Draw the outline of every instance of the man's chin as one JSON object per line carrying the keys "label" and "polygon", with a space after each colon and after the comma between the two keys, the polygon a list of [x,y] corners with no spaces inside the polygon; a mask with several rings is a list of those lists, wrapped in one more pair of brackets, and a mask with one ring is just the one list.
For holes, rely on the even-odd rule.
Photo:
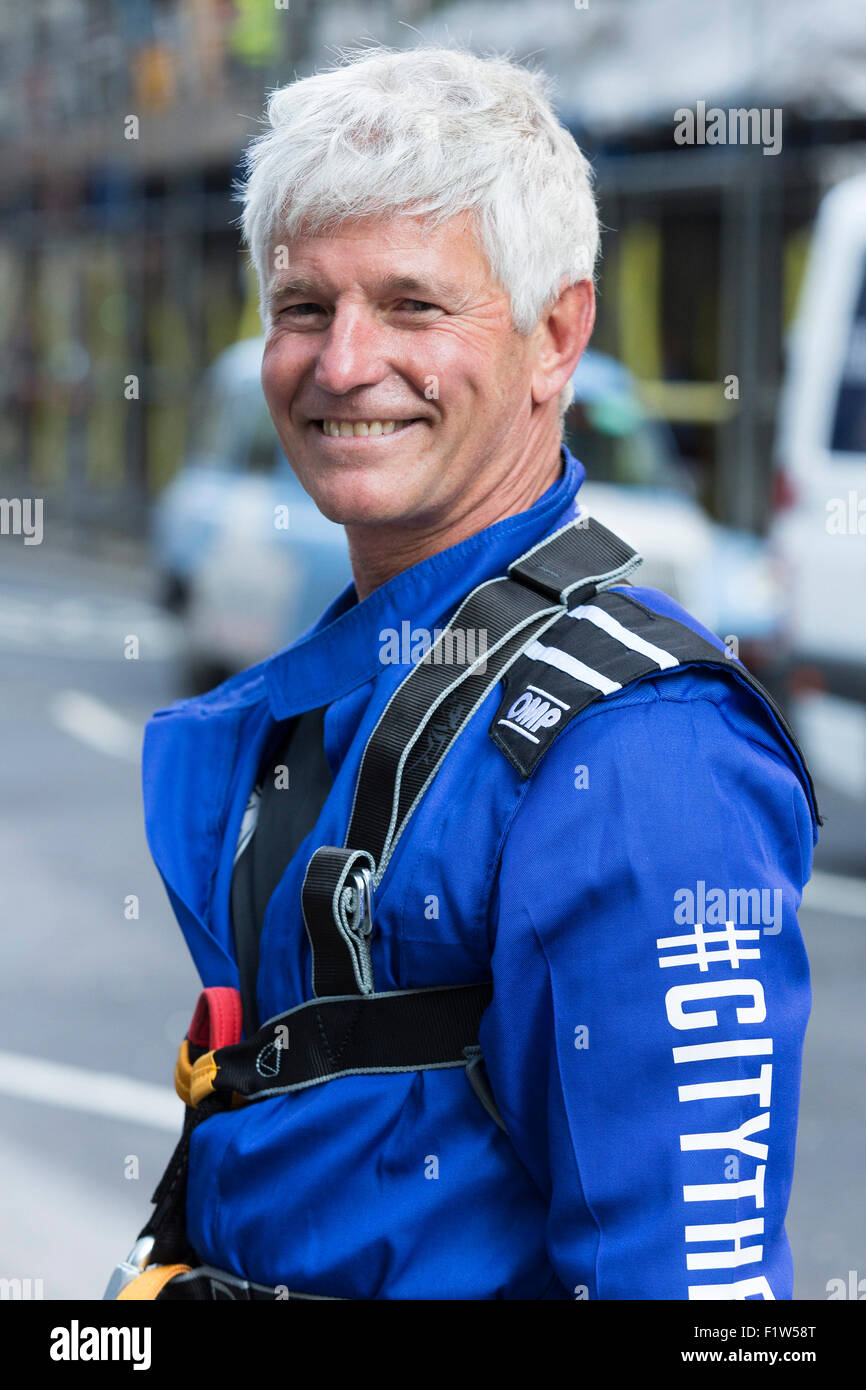
{"label": "man's chin", "polygon": [[369,480],[365,480],[365,486],[353,485],[346,479],[340,487],[326,489],[309,489],[318,511],[329,520],[345,527],[369,527],[404,526],[411,523],[417,511],[423,510],[423,501],[414,495],[414,491],[404,486],[396,490],[392,485],[386,492],[371,485]]}
{"label": "man's chin", "polygon": [[407,435],[405,442],[397,434],[380,440],[374,437],[329,438],[324,448],[319,441],[295,455],[297,475],[319,510],[327,519],[345,526],[372,526],[407,521],[429,501],[431,488],[424,483],[425,474],[435,478],[439,471],[420,455],[415,428],[411,426],[398,433]]}

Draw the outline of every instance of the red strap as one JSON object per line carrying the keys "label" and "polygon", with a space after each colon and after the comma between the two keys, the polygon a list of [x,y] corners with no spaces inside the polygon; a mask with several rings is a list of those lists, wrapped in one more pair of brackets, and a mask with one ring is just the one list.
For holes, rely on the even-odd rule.
{"label": "red strap", "polygon": [[193,1045],[213,1050],[240,1042],[242,1035],[242,1006],[240,992],[232,987],[211,987],[201,991],[187,1035]]}

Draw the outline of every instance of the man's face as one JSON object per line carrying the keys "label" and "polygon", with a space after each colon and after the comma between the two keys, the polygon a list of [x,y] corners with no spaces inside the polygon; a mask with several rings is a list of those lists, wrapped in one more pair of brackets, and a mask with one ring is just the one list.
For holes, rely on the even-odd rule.
{"label": "man's face", "polygon": [[466,216],[456,217],[432,231],[415,217],[397,216],[384,220],[366,219],[345,224],[335,234],[299,238],[288,244],[287,269],[273,270],[269,290],[270,321],[262,368],[263,389],[282,447],[301,483],[327,517],[344,525],[443,526],[463,504],[494,488],[520,456],[532,403],[530,383],[536,336],[521,337],[512,329],[509,297],[493,278]]}

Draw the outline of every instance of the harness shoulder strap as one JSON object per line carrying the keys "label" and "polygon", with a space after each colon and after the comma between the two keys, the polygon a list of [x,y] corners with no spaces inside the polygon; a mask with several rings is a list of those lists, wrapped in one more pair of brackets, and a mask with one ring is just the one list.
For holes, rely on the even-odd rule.
{"label": "harness shoulder strap", "polygon": [[[640,556],[593,517],[582,516],[554,533],[511,564],[507,575],[479,585],[461,604],[434,644],[394,692],[364,750],[344,846],[321,846],[310,860],[302,891],[303,914],[313,954],[313,991],[318,996],[375,993],[369,949],[373,893],[383,878],[396,845],[451,747],[481,704],[527,647],[534,643],[574,605],[587,601],[604,587],[622,580],[642,562]],[[486,633],[485,649],[479,654],[466,635]]]}
{"label": "harness shoulder strap", "polygon": [[[231,917],[243,1010],[244,1031],[248,1036],[259,1028],[257,985],[260,939],[268,902],[288,863],[316,822],[331,788],[332,778],[324,750],[324,708],[316,708],[275,726],[259,770],[259,780],[247,808],[236,852],[230,892]],[[291,783],[276,776],[282,765],[290,769]]]}

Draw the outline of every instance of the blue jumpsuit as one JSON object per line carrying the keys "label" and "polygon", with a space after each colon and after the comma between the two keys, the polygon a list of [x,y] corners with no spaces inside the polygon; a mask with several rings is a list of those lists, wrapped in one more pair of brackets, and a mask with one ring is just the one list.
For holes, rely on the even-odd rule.
{"label": "blue jumpsuit", "polygon": [[[400,842],[376,897],[372,955],[377,991],[494,980],[479,1039],[507,1135],[487,1115],[461,1069],[349,1077],[212,1116],[193,1132],[187,1205],[188,1234],[202,1261],[266,1285],[350,1299],[791,1299],[792,1263],[783,1223],[792,1183],[802,1048],[810,1004],[809,968],[796,916],[816,837],[815,810],[803,766],[766,703],[734,673],[693,664],[644,678],[593,704],[566,727],[526,781],[487,736],[502,690],[495,689],[453,746]],[[302,639],[206,695],[157,711],[145,731],[143,782],[148,842],[204,986],[238,984],[229,907],[233,856],[246,803],[274,722],[325,705],[325,751],[334,782],[316,826],[293,858],[269,901],[261,938],[257,1004],[262,1022],[312,996],[310,949],[299,906],[305,866],[317,845],[343,843],[361,754],[380,713],[409,667],[379,659],[386,629],[443,627],[465,594],[575,515],[584,468],[564,449],[564,473],[533,506],[402,572],[359,603],[350,584]],[[628,593],[722,645],[674,602],[655,590],[633,587]]]}

